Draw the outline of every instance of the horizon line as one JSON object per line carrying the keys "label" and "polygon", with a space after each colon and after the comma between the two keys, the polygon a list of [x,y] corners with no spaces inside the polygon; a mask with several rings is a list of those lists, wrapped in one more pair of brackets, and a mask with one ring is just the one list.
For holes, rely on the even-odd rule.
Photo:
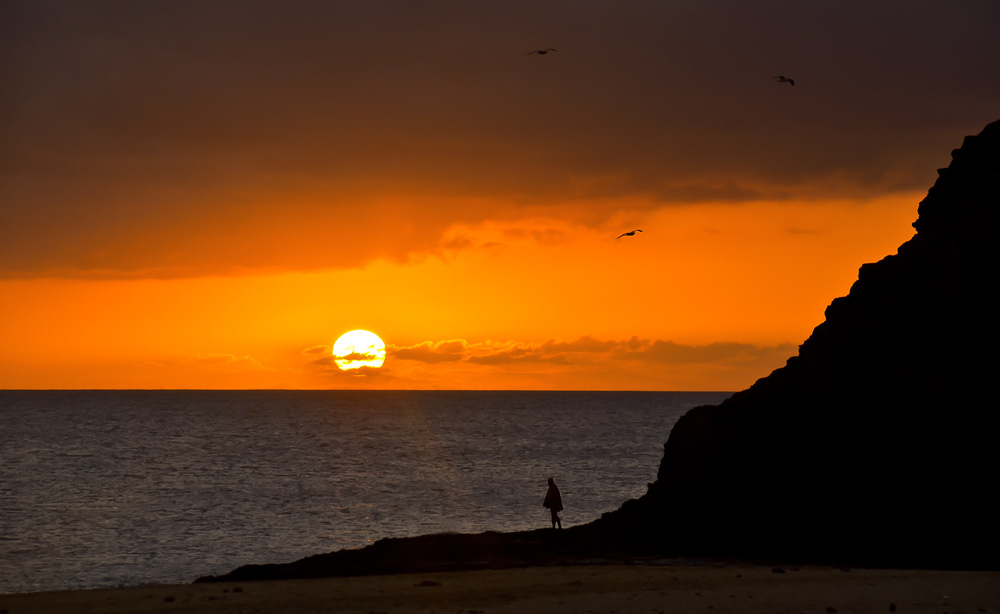
{"label": "horizon line", "polygon": [[9,388],[0,388],[0,392],[551,392],[556,393],[579,392],[595,393],[602,392],[621,392],[652,393],[663,392],[734,393],[739,391],[733,390],[649,390],[627,389],[491,389],[405,389],[341,388],[336,389],[284,388],[255,388],[223,389],[201,388]]}

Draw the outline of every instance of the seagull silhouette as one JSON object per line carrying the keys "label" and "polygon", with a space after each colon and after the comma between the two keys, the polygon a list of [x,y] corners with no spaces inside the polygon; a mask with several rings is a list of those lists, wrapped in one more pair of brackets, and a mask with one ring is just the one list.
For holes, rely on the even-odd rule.
{"label": "seagull silhouette", "polygon": [[616,240],[626,236],[634,236],[636,232],[643,232],[640,228],[629,232],[626,232],[616,238]]}
{"label": "seagull silhouette", "polygon": [[551,48],[546,48],[548,49],[544,49],[536,50],[532,51],[525,55],[530,55],[535,54],[544,55],[550,52],[551,51],[558,51],[557,49]]}
{"label": "seagull silhouette", "polygon": [[788,83],[792,86],[796,85],[795,84],[794,80],[785,76],[781,75],[782,76],[778,76],[772,77],[776,79],[777,79],[779,83],[787,82]]}

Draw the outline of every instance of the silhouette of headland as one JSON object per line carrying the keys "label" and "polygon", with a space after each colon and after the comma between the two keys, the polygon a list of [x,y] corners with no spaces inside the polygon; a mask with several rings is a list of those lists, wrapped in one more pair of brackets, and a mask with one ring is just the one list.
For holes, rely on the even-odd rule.
{"label": "silhouette of headland", "polygon": [[1000,207],[1000,122],[993,122],[977,136],[968,136],[919,207],[916,235],[878,263],[863,265],[849,294],[830,303],[825,319],[787,364],[721,404],[694,408],[677,421],[666,444],[656,480],[645,495],[597,521],[609,532],[656,540],[671,551],[703,555],[758,556],[890,566],[1000,568],[1000,525],[988,501],[999,474],[996,389],[998,330],[994,288],[998,280],[997,232]]}
{"label": "silhouette of headland", "polygon": [[849,294],[830,303],[824,320],[786,365],[716,406],[699,406],[687,412],[671,430],[657,475],[646,494],[588,524],[559,531],[548,529],[514,533],[450,534],[381,540],[366,548],[321,554],[288,564],[244,566],[224,576],[202,578],[198,581],[273,579],[671,559],[681,557],[914,568],[1000,569],[1000,525],[992,499],[1000,472],[996,389],[999,342],[995,293],[998,269],[997,238],[1000,204],[1000,120],[966,138],[919,207],[915,235],[882,261],[862,266]]}

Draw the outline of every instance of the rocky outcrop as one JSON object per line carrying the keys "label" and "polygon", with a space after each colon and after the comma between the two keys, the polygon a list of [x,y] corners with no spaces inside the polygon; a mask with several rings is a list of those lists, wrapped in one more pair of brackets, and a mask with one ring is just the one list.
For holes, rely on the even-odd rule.
{"label": "rocky outcrop", "polygon": [[719,405],[694,408],[678,421],[665,445],[657,479],[645,496],[604,517],[599,526],[679,551],[701,554],[725,553],[908,565],[997,567],[1000,563],[1000,531],[992,499],[998,479],[998,407],[994,397],[998,344],[996,303],[998,211],[1000,207],[1000,121],[965,141],[919,206],[916,235],[878,263],[864,265],[848,296],[833,300],[822,322],[786,365]]}
{"label": "rocky outcrop", "polygon": [[533,566],[554,566],[588,564],[629,564],[648,561],[662,564],[671,562],[654,550],[630,547],[627,543],[604,539],[605,535],[580,527],[566,530],[545,529],[510,533],[486,532],[478,534],[438,534],[413,537],[382,539],[365,548],[320,554],[284,564],[245,565],[225,575],[201,577],[195,582],[243,581],[434,572],[513,568]]}

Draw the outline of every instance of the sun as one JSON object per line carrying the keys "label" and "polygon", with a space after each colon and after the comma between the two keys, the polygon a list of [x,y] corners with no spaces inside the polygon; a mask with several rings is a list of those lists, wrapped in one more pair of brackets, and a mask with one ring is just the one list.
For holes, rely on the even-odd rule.
{"label": "sun", "polygon": [[386,355],[384,342],[374,333],[364,330],[352,330],[340,336],[334,344],[332,352],[338,367],[342,370],[350,370],[362,367],[379,368],[383,365]]}

